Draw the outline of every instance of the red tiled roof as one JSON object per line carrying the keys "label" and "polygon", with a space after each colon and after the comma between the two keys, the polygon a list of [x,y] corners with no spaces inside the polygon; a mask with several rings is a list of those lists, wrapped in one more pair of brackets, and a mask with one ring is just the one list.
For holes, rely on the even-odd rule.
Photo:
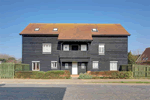
{"label": "red tiled roof", "polygon": [[[150,48],[146,48],[144,52],[142,54],[137,60],[136,62],[138,63],[143,62],[150,61]],[[148,58],[147,60],[145,59]],[[144,61],[143,59],[144,57]]]}
{"label": "red tiled roof", "polygon": [[[50,23],[49,24],[39,23],[30,23],[20,34],[20,35],[27,34],[56,34],[60,35],[58,37],[59,40],[63,39],[62,40],[66,39],[66,40],[70,39],[71,41],[72,39],[79,40],[92,40],[92,35],[128,35],[126,36],[131,35],[119,24],[75,24],[77,23],[71,24],[58,24],[60,23],[56,24]],[[92,29],[94,28],[98,29],[98,32],[92,32]],[[39,31],[34,31],[35,28],[40,28]],[[58,31],[53,31],[53,28],[58,28]]]}

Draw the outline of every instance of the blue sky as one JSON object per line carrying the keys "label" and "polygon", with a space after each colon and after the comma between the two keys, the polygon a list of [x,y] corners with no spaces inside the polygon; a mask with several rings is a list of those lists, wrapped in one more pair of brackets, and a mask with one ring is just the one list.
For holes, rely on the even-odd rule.
{"label": "blue sky", "polygon": [[17,58],[21,58],[22,56],[22,37],[18,34],[30,23],[119,23],[132,35],[129,37],[128,44],[129,44],[128,51],[132,51],[133,52],[137,50],[141,50],[141,52],[145,50],[145,48],[150,47],[150,1],[148,0],[0,0],[0,53],[4,54],[8,54],[16,57]]}

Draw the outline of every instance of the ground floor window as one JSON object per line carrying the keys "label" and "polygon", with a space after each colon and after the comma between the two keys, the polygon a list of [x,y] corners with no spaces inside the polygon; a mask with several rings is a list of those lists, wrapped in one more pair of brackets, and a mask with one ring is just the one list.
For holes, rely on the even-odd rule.
{"label": "ground floor window", "polygon": [[85,67],[85,63],[81,63],[81,69],[85,69],[86,65]]}
{"label": "ground floor window", "polygon": [[98,69],[98,61],[93,61],[93,69]]}
{"label": "ground floor window", "polygon": [[68,69],[69,67],[68,63],[65,63],[65,69]]}
{"label": "ground floor window", "polygon": [[111,70],[114,71],[112,70],[116,71],[117,69],[117,62],[119,61],[110,61],[110,70]]}
{"label": "ground floor window", "polygon": [[57,61],[51,61],[51,69],[57,69]]}
{"label": "ground floor window", "polygon": [[32,71],[40,71],[40,61],[32,61]]}

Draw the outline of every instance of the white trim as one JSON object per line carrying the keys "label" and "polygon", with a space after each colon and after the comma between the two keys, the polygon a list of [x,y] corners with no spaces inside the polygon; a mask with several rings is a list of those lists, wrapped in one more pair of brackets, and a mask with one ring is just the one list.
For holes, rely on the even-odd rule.
{"label": "white trim", "polygon": [[[69,64],[68,63],[65,63],[65,69],[69,69]],[[66,65],[68,65],[66,66]],[[66,68],[67,67],[67,68]]]}
{"label": "white trim", "polygon": [[112,62],[119,62],[117,61],[109,61]]}
{"label": "white trim", "polygon": [[58,28],[53,28],[53,31],[58,31]]}
{"label": "white trim", "polygon": [[[105,55],[105,44],[103,43],[99,43],[98,50],[99,55]],[[101,53],[100,51],[101,48]]]}
{"label": "white trim", "polygon": [[[32,61],[32,71],[40,71],[40,61]],[[33,67],[33,63],[35,63],[37,65],[38,62],[39,64],[39,70],[34,70]],[[38,66],[36,66],[36,67],[37,67]]]}
{"label": "white trim", "polygon": [[39,31],[40,28],[35,28],[34,31]]}
{"label": "white trim", "polygon": [[[52,44],[50,43],[42,43],[42,53],[45,54],[51,54],[52,50]],[[48,47],[45,47],[45,45],[48,45]],[[49,49],[48,51],[46,50]]]}
{"label": "white trim", "polygon": [[[58,63],[57,65],[57,61],[51,61],[51,69],[57,69]],[[56,62],[54,63],[56,63],[56,67],[52,66],[52,63]]]}
{"label": "white trim", "polygon": [[[81,51],[87,51],[87,45],[81,45]],[[84,46],[84,50],[83,48]]]}
{"label": "white trim", "polygon": [[[99,67],[99,61],[93,61],[92,66],[93,69],[98,69]],[[94,63],[98,64],[97,65],[97,68],[95,68]]]}
{"label": "white trim", "polygon": [[[69,45],[68,44],[64,44],[63,47],[63,51],[69,51]],[[64,48],[67,47],[67,49]]]}
{"label": "white trim", "polygon": [[[118,69],[118,61],[110,61],[110,71],[117,71]],[[115,64],[114,65],[114,63],[115,63]],[[112,66],[112,64],[113,64],[113,65]],[[116,66],[115,67],[115,65],[116,65]]]}

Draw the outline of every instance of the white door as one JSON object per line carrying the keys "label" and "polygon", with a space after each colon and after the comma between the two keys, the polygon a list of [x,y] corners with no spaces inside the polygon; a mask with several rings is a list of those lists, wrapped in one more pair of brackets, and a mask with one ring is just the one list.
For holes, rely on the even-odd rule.
{"label": "white door", "polygon": [[72,73],[73,75],[77,75],[78,73],[77,63],[72,63]]}

